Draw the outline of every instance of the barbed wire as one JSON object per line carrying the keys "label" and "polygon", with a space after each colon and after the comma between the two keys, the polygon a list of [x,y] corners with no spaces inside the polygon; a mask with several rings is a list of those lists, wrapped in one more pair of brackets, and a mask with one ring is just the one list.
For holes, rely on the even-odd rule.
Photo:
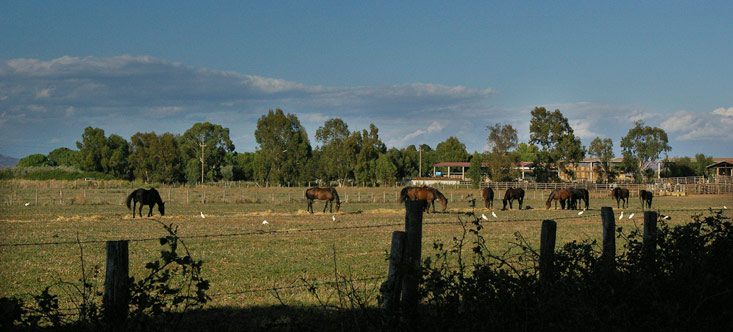
{"label": "barbed wire", "polygon": [[[244,232],[211,234],[187,235],[179,235],[179,239],[195,239],[218,238],[247,236],[264,235],[305,233],[358,229],[367,229],[400,226],[405,224],[402,222],[394,223],[371,225],[333,227],[302,229],[266,230],[257,230]],[[70,245],[104,243],[116,240],[107,240],[58,241],[38,242],[16,243],[0,243],[0,247],[46,246],[47,245]],[[549,219],[554,220],[580,219],[600,216],[600,209],[597,214],[593,212],[582,215],[560,216],[536,218],[530,219],[496,219],[498,220],[489,219],[489,221],[502,222],[532,222],[541,221]],[[665,212],[700,212],[714,210],[718,210],[711,208],[701,209],[666,209]],[[127,241],[136,242],[159,241],[161,237],[150,237],[144,238],[121,239]],[[460,225],[459,221],[442,221],[440,222],[426,222],[422,225]],[[466,216],[475,215],[475,211],[466,213],[460,213]]]}

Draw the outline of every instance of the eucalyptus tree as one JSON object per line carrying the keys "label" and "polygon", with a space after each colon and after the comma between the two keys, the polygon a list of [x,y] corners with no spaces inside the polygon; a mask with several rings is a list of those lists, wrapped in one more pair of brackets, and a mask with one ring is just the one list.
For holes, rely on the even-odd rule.
{"label": "eucalyptus tree", "polygon": [[235,147],[230,138],[229,129],[216,124],[206,122],[195,124],[182,135],[179,140],[179,146],[183,162],[186,166],[185,169],[186,177],[189,182],[206,181],[216,181],[222,178],[221,173],[221,169],[225,164],[226,154],[234,151]]}
{"label": "eucalyptus tree", "polygon": [[323,126],[318,128],[315,135],[317,141],[321,144],[320,149],[321,153],[319,157],[320,171],[326,180],[336,179],[340,185],[343,185],[347,178],[350,171],[348,163],[342,162],[347,153],[346,148],[346,140],[351,136],[347,125],[341,118],[333,118],[326,121]]}
{"label": "eucalyptus tree", "polygon": [[611,161],[615,156],[613,149],[613,143],[611,138],[602,139],[597,136],[590,144],[588,150],[588,154],[599,159],[601,165],[600,169],[597,173],[599,174],[599,178],[606,178],[606,181],[611,182],[615,177],[615,173],[611,169]]}
{"label": "eucalyptus tree", "polygon": [[538,155],[538,163],[535,164],[535,171],[538,181],[546,181],[555,176],[548,171],[553,164],[557,166],[560,171],[570,176],[574,175],[572,171],[566,167],[569,163],[577,165],[584,157],[586,152],[579,138],[574,135],[574,132],[568,121],[558,109],[552,112],[547,111],[544,107],[536,107],[531,113],[533,118],[530,121],[530,144],[538,144],[541,149]]}
{"label": "eucalyptus tree", "polygon": [[497,123],[492,126],[487,126],[487,130],[489,130],[489,134],[487,138],[487,146],[490,150],[487,156],[491,178],[495,181],[509,181],[517,177],[518,173],[513,167],[518,161],[518,154],[509,152],[517,147],[517,131],[510,124],[501,124]]}
{"label": "eucalyptus tree", "polygon": [[296,115],[288,113],[286,116],[281,109],[270,110],[258,120],[255,135],[256,142],[259,144],[257,161],[260,178],[272,184],[283,184],[301,182],[306,180],[304,171],[311,156],[312,150],[305,128],[300,123]]}
{"label": "eucalyptus tree", "polygon": [[621,140],[622,153],[625,161],[629,164],[635,164],[635,174],[640,175],[644,170],[646,165],[650,162],[658,159],[662,153],[671,152],[671,147],[668,143],[668,138],[666,133],[663,129],[656,127],[645,126],[643,120],[637,120],[627,134]]}

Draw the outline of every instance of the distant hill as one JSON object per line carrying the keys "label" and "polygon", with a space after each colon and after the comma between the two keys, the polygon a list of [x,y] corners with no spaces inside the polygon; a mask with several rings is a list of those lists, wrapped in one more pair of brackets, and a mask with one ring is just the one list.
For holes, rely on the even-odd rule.
{"label": "distant hill", "polygon": [[19,159],[7,156],[0,154],[0,168],[7,167],[13,167],[18,163]]}

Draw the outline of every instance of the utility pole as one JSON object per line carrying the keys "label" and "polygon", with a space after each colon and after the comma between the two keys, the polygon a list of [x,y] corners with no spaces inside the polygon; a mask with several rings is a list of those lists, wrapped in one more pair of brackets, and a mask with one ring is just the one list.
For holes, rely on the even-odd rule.
{"label": "utility pole", "polygon": [[421,145],[419,145],[419,177],[423,176],[422,175],[422,171],[421,170],[422,166],[421,155]]}
{"label": "utility pole", "polygon": [[204,155],[204,150],[205,144],[203,138],[201,138],[200,147],[201,145],[201,159],[200,157],[201,165],[201,181],[203,187],[204,181],[204,166],[205,162]]}

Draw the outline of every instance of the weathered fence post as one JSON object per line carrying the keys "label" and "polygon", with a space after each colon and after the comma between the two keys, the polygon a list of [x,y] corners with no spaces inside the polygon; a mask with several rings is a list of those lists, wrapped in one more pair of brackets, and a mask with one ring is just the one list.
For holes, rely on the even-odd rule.
{"label": "weathered fence post", "polygon": [[554,254],[556,239],[556,235],[557,223],[552,220],[543,220],[541,230],[540,255],[539,267],[540,269],[540,282],[542,283],[553,280],[554,270]]}
{"label": "weathered fence post", "polygon": [[392,239],[389,260],[389,265],[388,276],[386,281],[381,288],[383,299],[383,308],[390,314],[395,313],[399,307],[400,303],[400,298],[402,287],[402,278],[404,274],[404,263],[403,259],[407,234],[406,232],[400,231],[394,231],[392,234]]}
{"label": "weathered fence post", "polygon": [[657,222],[657,213],[653,211],[646,211],[644,214],[644,224],[643,245],[643,249],[644,257],[648,265],[653,268],[654,260],[656,252],[656,248]]}
{"label": "weathered fence post", "polygon": [[401,309],[402,307],[403,318],[411,319],[416,316],[419,299],[419,282],[421,275],[421,253],[422,231],[422,217],[424,207],[426,203],[424,200],[409,200],[405,202],[406,213],[405,217],[407,238],[405,256],[405,274],[403,278],[402,294]]}
{"label": "weathered fence post", "polygon": [[129,307],[129,268],[128,241],[108,241],[106,244],[107,258],[103,300],[104,318],[108,323],[113,324],[124,322],[127,318]]}
{"label": "weathered fence post", "polygon": [[603,240],[602,259],[607,268],[612,269],[615,267],[615,254],[616,250],[615,235],[615,219],[612,207],[602,207],[601,212],[603,227]]}

